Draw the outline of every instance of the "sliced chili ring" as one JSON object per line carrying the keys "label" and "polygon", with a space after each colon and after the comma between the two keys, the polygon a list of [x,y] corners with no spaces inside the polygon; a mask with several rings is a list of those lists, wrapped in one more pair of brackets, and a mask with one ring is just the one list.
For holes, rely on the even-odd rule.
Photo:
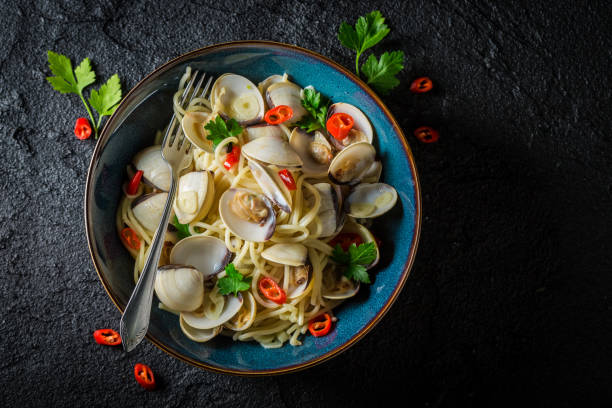
{"label": "sliced chili ring", "polygon": [[268,124],[273,125],[277,125],[282,123],[292,118],[293,115],[293,111],[291,107],[286,105],[280,105],[266,112],[264,119]]}
{"label": "sliced chili ring", "polygon": [[230,170],[233,166],[235,164],[239,161],[241,152],[240,147],[241,146],[235,145],[234,145],[231,151],[232,152],[227,153],[225,159],[224,164],[224,168],[225,166],[226,170]]}
{"label": "sliced chili ring", "polygon": [[333,114],[326,122],[326,127],[328,131],[335,139],[340,141],[346,138],[353,127],[354,121],[352,117],[348,114],[341,112]]}
{"label": "sliced chili ring", "polygon": [[282,288],[278,285],[276,281],[268,277],[265,277],[260,280],[258,284],[260,292],[268,299],[278,304],[283,304],[286,300],[286,294]]}
{"label": "sliced chili ring", "polygon": [[362,237],[356,233],[352,233],[346,232],[348,233],[343,233],[339,234],[327,243],[332,247],[335,247],[338,243],[344,251],[348,251],[350,245],[354,243],[357,246],[362,245],[363,241]]}
{"label": "sliced chili ring", "polygon": [[96,342],[97,343],[103,345],[113,346],[121,344],[122,340],[118,332],[112,329],[101,329],[94,331],[93,336]]}
{"label": "sliced chili ring", "polygon": [[91,126],[89,122],[86,118],[83,117],[76,119],[74,131],[75,135],[78,139],[83,140],[89,138],[92,132],[92,130]]}
{"label": "sliced chili ring", "polygon": [[283,170],[278,171],[279,176],[287,188],[287,189],[292,190],[296,190],[296,184],[291,172],[290,171],[286,169],[281,169]]}
{"label": "sliced chili ring", "polygon": [[125,245],[132,249],[136,250],[140,249],[141,242],[138,236],[134,230],[128,227],[126,227],[121,231],[120,235],[122,240]]}
{"label": "sliced chili ring", "polygon": [[429,91],[433,88],[433,84],[432,80],[428,77],[421,77],[416,79],[412,82],[410,87],[410,91],[414,93],[424,93]]}
{"label": "sliced chili ring", "polygon": [[154,389],[156,385],[154,376],[153,372],[149,366],[139,363],[134,366],[134,375],[137,382],[144,388],[148,390]]}
{"label": "sliced chili ring", "polygon": [[324,336],[328,334],[330,330],[332,325],[332,321],[331,317],[328,313],[324,313],[324,314],[317,316],[310,320],[308,325],[308,329],[313,336],[318,337]]}
{"label": "sliced chili ring", "polygon": [[417,128],[414,132],[415,137],[419,140],[424,143],[431,143],[436,142],[439,138],[439,133],[434,129],[428,126],[424,126]]}

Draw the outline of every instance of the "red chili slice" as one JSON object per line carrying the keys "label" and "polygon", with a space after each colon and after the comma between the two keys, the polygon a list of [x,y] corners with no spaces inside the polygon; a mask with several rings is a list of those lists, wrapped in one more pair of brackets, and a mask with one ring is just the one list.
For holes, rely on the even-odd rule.
{"label": "red chili slice", "polygon": [[112,329],[101,329],[94,331],[93,336],[96,342],[97,343],[103,345],[113,346],[121,344],[122,341],[119,333]]}
{"label": "red chili slice", "polygon": [[340,141],[346,138],[353,127],[354,123],[353,118],[349,115],[345,113],[336,113],[331,116],[326,123],[326,127],[329,133],[336,139]]}
{"label": "red chili slice", "polygon": [[142,170],[138,170],[128,185],[126,191],[128,195],[135,195],[137,192],[143,175],[143,171]]}
{"label": "red chili slice", "polygon": [[424,93],[429,91],[433,88],[433,84],[432,80],[428,77],[421,77],[416,79],[412,82],[410,87],[410,91],[414,93]]}
{"label": "red chili slice", "polygon": [[318,337],[324,336],[328,334],[330,330],[332,325],[332,321],[331,317],[328,313],[324,313],[324,314],[317,316],[309,321],[308,328],[310,332],[313,336]]}
{"label": "red chili slice", "polygon": [[286,105],[279,105],[265,113],[264,119],[267,123],[273,125],[277,125],[282,123],[292,118],[293,114],[293,111],[291,107]]}
{"label": "red chili slice", "polygon": [[230,170],[233,166],[235,164],[239,162],[241,151],[239,146],[238,145],[234,145],[231,152],[227,154],[224,163],[224,167],[228,170]]}
{"label": "red chili slice", "polygon": [[86,118],[82,117],[76,120],[74,131],[75,135],[78,139],[82,140],[86,139],[90,137],[92,132],[92,129],[89,122]]}
{"label": "red chili slice", "polygon": [[414,135],[418,138],[417,139],[424,143],[432,143],[438,141],[439,137],[439,133],[434,129],[428,126],[423,126],[418,128],[414,131]]}
{"label": "red chili slice", "polygon": [[281,304],[285,303],[286,299],[286,294],[282,288],[272,279],[267,277],[265,277],[260,280],[258,285],[261,293],[268,299],[276,303]]}
{"label": "red chili slice", "polygon": [[136,250],[140,249],[141,242],[138,236],[134,230],[128,227],[127,227],[122,230],[120,234],[121,238],[125,245],[132,249]]}
{"label": "red chili slice", "polygon": [[296,188],[296,184],[291,172],[287,169],[283,169],[278,172],[279,176],[285,185],[289,190],[295,190]]}
{"label": "red chili slice", "polygon": [[144,388],[148,390],[153,390],[156,385],[154,376],[153,372],[149,366],[143,364],[137,363],[134,368],[134,375],[137,382]]}
{"label": "red chili slice", "polygon": [[351,233],[347,233],[343,233],[339,234],[327,243],[334,248],[338,243],[344,251],[348,251],[350,245],[354,243],[357,246],[362,245],[363,241],[362,237],[356,233]]}

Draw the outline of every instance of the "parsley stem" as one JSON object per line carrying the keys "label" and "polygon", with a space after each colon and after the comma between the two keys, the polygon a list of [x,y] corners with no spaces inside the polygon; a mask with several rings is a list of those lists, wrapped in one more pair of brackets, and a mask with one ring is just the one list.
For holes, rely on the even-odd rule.
{"label": "parsley stem", "polygon": [[359,71],[359,59],[360,53],[357,53],[356,57],[356,61],[355,65],[356,73],[358,77],[360,76]]}
{"label": "parsley stem", "polygon": [[96,140],[98,137],[98,132],[99,122],[97,126],[92,113],[92,112],[83,95],[82,92],[78,92],[79,96],[84,104],[91,120],[91,123],[94,129],[95,137]]}

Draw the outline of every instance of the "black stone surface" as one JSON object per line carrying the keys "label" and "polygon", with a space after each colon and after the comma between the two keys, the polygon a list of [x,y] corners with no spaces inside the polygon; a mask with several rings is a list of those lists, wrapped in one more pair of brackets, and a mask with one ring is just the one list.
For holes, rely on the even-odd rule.
{"label": "black stone surface", "polygon": [[[608,1],[538,1],[504,2],[435,0],[431,1],[204,2],[84,1],[3,1],[0,13],[0,167],[1,181],[0,240],[1,346],[0,406],[167,406],[291,407],[358,406],[398,395],[409,406],[555,406],[604,406],[612,401],[611,236],[612,227],[611,62],[612,20]],[[58,95],[46,82],[48,48],[78,60],[90,56],[100,79],[119,73],[125,91],[158,65],[187,51],[218,42],[243,39],[268,39],[304,46],[353,68],[353,55],[336,40],[337,26],[377,8],[386,16],[393,31],[375,51],[402,49],[407,57],[401,87],[384,99],[405,130],[420,172],[424,211],[421,243],[413,271],[401,296],[380,325],[350,350],[324,364],[300,373],[270,378],[241,378],[211,373],[186,365],[145,342],[134,354],[94,345],[91,334],[96,328],[117,327],[120,316],[98,281],[87,250],[82,211],[86,172],[95,140],[77,141],[72,132],[75,119],[85,114],[78,97]],[[151,365],[162,385],[156,392],[144,392],[133,379],[132,368],[137,361]],[[439,143],[422,145],[411,134],[415,127],[428,123],[441,131]],[[435,81],[435,91],[418,97],[407,92],[410,80],[427,74]]]}

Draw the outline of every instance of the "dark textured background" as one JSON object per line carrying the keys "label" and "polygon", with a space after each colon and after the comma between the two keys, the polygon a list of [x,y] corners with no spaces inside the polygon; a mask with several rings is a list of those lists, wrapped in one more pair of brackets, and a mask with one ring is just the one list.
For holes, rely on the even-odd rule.
{"label": "dark textured background", "polygon": [[[582,406],[611,404],[612,396],[611,243],[612,239],[611,52],[612,21],[609,2],[510,2],[493,6],[489,2],[436,0],[376,3],[365,1],[267,2],[173,2],[111,1],[102,3],[69,1],[5,2],[0,11],[0,154],[1,189],[0,228],[0,281],[2,320],[0,339],[0,406],[91,406],[254,406],[279,407],[350,406],[399,394],[413,406],[499,405]],[[87,250],[82,209],[86,173],[95,140],[77,141],[72,132],[75,119],[85,113],[78,96],[60,96],[47,83],[46,50],[62,52],[77,62],[90,56],[100,79],[117,72],[126,91],[157,66],[189,50],[219,42],[243,39],[277,40],[309,48],[353,68],[353,55],[335,39],[340,21],[350,20],[379,7],[393,30],[375,52],[400,48],[407,56],[401,87],[384,99],[405,130],[417,162],[423,194],[422,238],[413,271],[398,301],[380,324],[356,346],[327,363],[297,374],[268,378],[238,378],[206,372],[175,360],[147,342],[129,356],[118,349],[96,346],[90,335],[95,328],[117,327],[120,316],[99,283]],[[137,361],[149,364],[163,384],[158,392],[144,392],[133,379],[132,368]],[[440,128],[441,140],[432,146],[418,143],[410,133],[424,123]],[[437,86],[431,94],[415,96],[406,90],[412,78],[428,74]]]}

